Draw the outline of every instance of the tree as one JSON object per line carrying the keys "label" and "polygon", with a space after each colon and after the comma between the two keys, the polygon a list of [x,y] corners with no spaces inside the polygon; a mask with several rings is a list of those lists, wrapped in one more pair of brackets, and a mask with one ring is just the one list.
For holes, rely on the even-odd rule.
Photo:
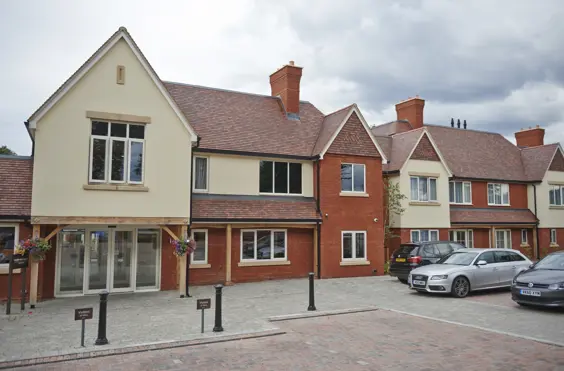
{"label": "tree", "polygon": [[[392,232],[393,224],[393,216],[400,216],[406,211],[402,206],[402,201],[408,197],[401,193],[399,183],[392,182],[388,179],[384,179],[384,200],[385,204],[384,219],[384,243],[385,247],[389,248],[391,240],[399,236]],[[388,258],[386,255],[386,261]]]}
{"label": "tree", "polygon": [[6,146],[4,145],[5,146],[0,146],[0,155],[15,155],[17,154]]}

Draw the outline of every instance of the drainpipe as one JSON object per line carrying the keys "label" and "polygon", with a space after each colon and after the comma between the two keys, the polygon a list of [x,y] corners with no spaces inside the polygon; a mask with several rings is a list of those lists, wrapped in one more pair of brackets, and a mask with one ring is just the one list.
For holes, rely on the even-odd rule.
{"label": "drainpipe", "polygon": [[[191,156],[191,163],[190,184],[190,202],[189,209],[190,213],[189,220],[188,232],[189,236],[191,234],[192,214],[193,206],[192,208],[193,202],[193,183],[194,153],[194,148],[195,148],[199,147],[200,139],[201,139],[198,135],[196,145],[192,147]],[[208,165],[208,172],[209,170],[209,163]]]}
{"label": "drainpipe", "polygon": [[[316,226],[317,230],[317,247],[316,245],[317,251],[317,278],[320,279],[321,277],[321,223],[318,222]],[[322,216],[320,206],[320,194],[321,190],[320,183],[320,161],[319,156],[316,161],[317,183],[316,185],[317,189],[316,195],[317,195],[316,203],[318,215]]]}
{"label": "drainpipe", "polygon": [[537,259],[540,259],[540,250],[539,229],[539,223],[537,215],[537,193],[536,186],[537,185],[533,184],[534,196],[534,214],[537,221],[536,222],[535,233],[536,231],[536,237],[537,243],[535,247],[536,251],[536,255]]}

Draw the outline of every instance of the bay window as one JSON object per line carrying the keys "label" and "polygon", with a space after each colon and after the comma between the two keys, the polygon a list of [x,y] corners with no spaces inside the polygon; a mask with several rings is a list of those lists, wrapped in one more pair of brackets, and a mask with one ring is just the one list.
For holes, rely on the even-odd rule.
{"label": "bay window", "polygon": [[564,206],[564,186],[562,185],[549,185],[549,202],[550,206]]}
{"label": "bay window", "polygon": [[421,242],[438,241],[439,239],[439,231],[437,230],[411,230],[411,241],[414,242]]}
{"label": "bay window", "polygon": [[89,181],[95,183],[120,183],[143,184],[144,178],[145,125],[119,123],[99,121],[92,121],[90,142],[89,171]]}
{"label": "bay window", "polygon": [[342,261],[351,260],[366,260],[366,231],[342,231]]}
{"label": "bay window", "polygon": [[365,164],[354,164],[343,163],[341,166],[341,192],[356,192],[365,193],[366,190],[365,185]]}
{"label": "bay window", "polygon": [[260,193],[291,194],[302,195],[302,163],[270,161],[260,161],[259,186]]}
{"label": "bay window", "polygon": [[437,202],[437,178],[417,176],[410,176],[411,192],[411,201],[428,202]]}
{"label": "bay window", "polygon": [[287,260],[287,237],[286,230],[241,230],[241,261],[280,260]]}
{"label": "bay window", "polygon": [[472,204],[471,195],[471,182],[451,181],[449,184],[449,199],[450,203],[461,204]]}
{"label": "bay window", "polygon": [[498,205],[509,206],[509,184],[492,183],[488,183],[488,205]]}

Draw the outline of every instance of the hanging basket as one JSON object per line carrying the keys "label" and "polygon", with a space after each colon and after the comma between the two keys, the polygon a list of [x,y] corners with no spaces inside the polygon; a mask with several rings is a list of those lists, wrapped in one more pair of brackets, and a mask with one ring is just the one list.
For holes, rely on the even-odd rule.
{"label": "hanging basket", "polygon": [[172,244],[174,249],[173,252],[175,256],[180,257],[181,257],[187,254],[191,254],[195,251],[196,247],[196,241],[190,238],[186,238],[188,239],[176,240],[171,240],[171,244]]}
{"label": "hanging basket", "polygon": [[47,242],[40,238],[29,238],[25,240],[21,240],[18,245],[16,245],[14,253],[23,255],[27,253],[31,257],[32,261],[41,261],[46,259],[46,253],[51,249],[51,245]]}

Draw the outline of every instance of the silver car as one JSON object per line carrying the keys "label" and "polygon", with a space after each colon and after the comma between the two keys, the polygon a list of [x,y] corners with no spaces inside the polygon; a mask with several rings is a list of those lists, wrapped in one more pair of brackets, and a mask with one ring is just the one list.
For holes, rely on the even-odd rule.
{"label": "silver car", "polygon": [[517,250],[505,249],[488,249],[469,248],[457,250],[434,264],[413,269],[408,277],[408,283],[411,288],[421,292],[446,293],[459,298],[465,297],[472,291],[495,288],[510,287],[514,277],[522,271],[528,269],[532,262]]}

